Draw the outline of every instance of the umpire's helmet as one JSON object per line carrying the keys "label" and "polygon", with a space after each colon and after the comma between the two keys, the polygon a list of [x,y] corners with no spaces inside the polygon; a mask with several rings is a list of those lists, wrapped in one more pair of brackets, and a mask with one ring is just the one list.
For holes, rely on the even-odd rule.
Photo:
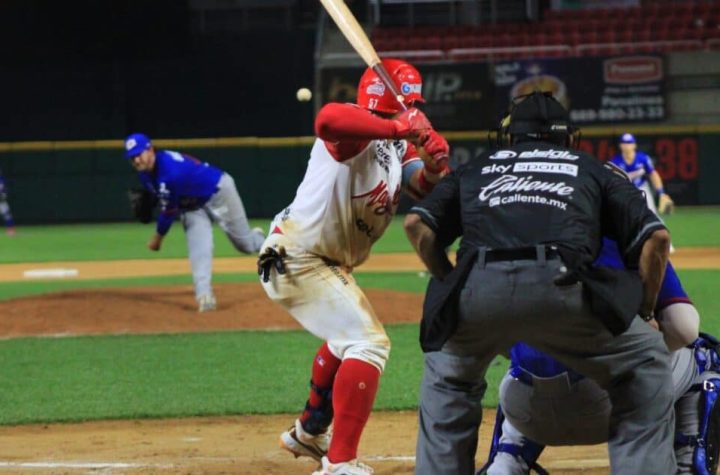
{"label": "umpire's helmet", "polygon": [[518,142],[535,140],[550,142],[570,147],[576,144],[579,139],[579,129],[571,125],[567,110],[553,97],[551,92],[534,91],[533,93],[513,98],[509,115],[503,119],[497,131],[497,139],[498,145],[505,145]]}

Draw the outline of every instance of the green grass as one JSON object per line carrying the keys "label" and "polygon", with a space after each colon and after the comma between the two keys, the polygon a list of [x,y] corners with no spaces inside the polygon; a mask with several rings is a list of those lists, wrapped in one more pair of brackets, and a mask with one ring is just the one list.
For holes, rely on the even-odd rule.
{"label": "green grass", "polygon": [[[42,226],[19,227],[17,237],[10,239],[0,235],[0,263],[134,259],[156,259],[186,257],[187,253],[183,230],[176,222],[165,240],[162,251],[157,253],[147,250],[145,244],[154,231],[154,226],[130,223],[116,224]],[[666,221],[672,233],[675,247],[690,246],[720,246],[720,207],[697,207],[693,208],[680,208],[675,215],[667,217]],[[412,248],[406,238],[402,226],[402,217],[396,217],[388,230],[374,247],[373,252],[411,252]],[[214,229],[215,237],[215,256],[239,256],[217,225]],[[251,226],[260,226],[267,230],[270,220],[251,220]]]}
{"label": "green grass", "polygon": [[[254,413],[295,413],[305,401],[311,358],[320,341],[303,331],[285,332],[242,332],[141,336],[114,336],[62,338],[29,338],[0,341],[0,359],[3,363],[0,381],[0,424],[119,418],[168,417]],[[422,367],[422,354],[419,347],[417,325],[392,325],[387,328],[394,346],[376,403],[378,409],[414,409],[417,405]],[[720,303],[715,297],[720,280],[720,270],[687,270],[679,272],[684,284],[701,313],[703,330],[720,335]],[[358,273],[356,277],[363,287],[393,288],[414,292],[424,291],[427,279],[414,273],[372,274]],[[56,290],[74,287],[97,287],[109,285],[141,285],[190,282],[184,277],[145,279],[124,279],[90,282],[56,282],[47,284]],[[487,372],[489,385],[484,404],[491,407],[497,405],[497,387],[508,363],[499,357]],[[219,275],[216,281],[254,281],[256,276],[246,275]],[[0,295],[9,295],[16,284],[1,284]]]}
{"label": "green grass", "polygon": [[673,244],[677,247],[687,246],[690,247],[713,246],[720,246],[720,207],[686,207],[680,209],[674,214],[663,218],[671,232]]}
{"label": "green grass", "polygon": [[[53,339],[39,338],[0,341],[0,358],[4,368],[0,375],[0,424],[125,418],[168,417],[260,413],[297,413],[303,406],[307,396],[310,365],[319,341],[306,332],[241,332],[173,335],[85,337]],[[398,325],[387,328],[394,345],[376,403],[376,409],[413,409],[417,405],[422,367],[422,354],[417,343],[418,329],[416,325]],[[490,369],[488,378],[495,389],[507,363],[498,360]],[[496,390],[490,389],[484,402],[489,405],[497,404]]]}

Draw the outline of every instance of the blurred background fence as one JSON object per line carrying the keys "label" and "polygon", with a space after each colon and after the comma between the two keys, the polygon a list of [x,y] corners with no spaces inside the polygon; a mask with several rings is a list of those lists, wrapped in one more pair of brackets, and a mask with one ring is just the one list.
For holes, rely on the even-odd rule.
{"label": "blurred background fence", "polygon": [[[130,132],[143,131],[157,140],[157,145],[190,153],[233,174],[251,217],[271,217],[289,202],[302,177],[310,148],[314,112],[327,101],[353,101],[362,64],[314,0],[124,0],[92,1],[7,0],[0,5],[0,102],[0,166],[8,184],[13,211],[19,224],[122,221],[131,219],[124,191],[138,182],[122,156],[121,139]],[[625,131],[638,134],[639,148],[652,155],[671,195],[679,205],[720,204],[720,84],[720,1],[571,0],[359,0],[348,2],[383,56],[408,58],[424,73],[425,109],[437,128],[447,134],[453,148],[452,164],[462,164],[487,147],[486,133],[502,117],[511,96],[537,88],[550,90],[569,107],[573,120],[584,129],[581,147],[606,160],[615,151],[617,136]],[[294,92],[306,86],[315,92],[311,102],[298,102]]]}

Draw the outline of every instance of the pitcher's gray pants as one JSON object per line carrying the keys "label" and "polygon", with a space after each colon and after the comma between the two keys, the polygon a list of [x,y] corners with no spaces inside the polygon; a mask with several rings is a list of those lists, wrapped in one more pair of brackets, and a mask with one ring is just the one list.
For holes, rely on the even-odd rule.
{"label": "pitcher's gray pants", "polygon": [[186,236],[196,298],[208,294],[212,294],[211,280],[212,276],[213,241],[212,222],[216,221],[237,250],[244,253],[258,253],[265,237],[262,231],[250,229],[243,204],[235,185],[233,178],[225,172],[218,183],[218,190],[203,207],[195,210],[182,213],[182,221]]}
{"label": "pitcher's gray pants", "polygon": [[675,473],[673,391],[671,379],[669,354],[660,334],[636,317],[627,331],[614,337],[591,311],[583,298],[582,286],[578,284],[565,287],[554,286],[553,279],[564,270],[561,260],[535,261],[528,260],[484,263],[481,257],[470,273],[460,296],[459,327],[440,352],[426,353],[419,414],[416,475],[473,475],[477,435],[482,416],[481,401],[486,387],[484,376],[488,365],[494,356],[509,349],[516,341],[523,341],[546,352],[577,372],[593,378],[609,393],[613,407],[610,419],[609,455],[612,473],[624,475],[669,475]]}

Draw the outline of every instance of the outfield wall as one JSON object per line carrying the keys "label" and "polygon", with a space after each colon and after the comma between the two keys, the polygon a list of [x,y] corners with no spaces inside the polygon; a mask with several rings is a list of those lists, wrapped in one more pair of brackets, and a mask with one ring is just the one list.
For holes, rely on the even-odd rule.
{"label": "outfield wall", "polygon": [[[139,184],[134,172],[123,157],[121,141],[85,141],[81,142],[44,142],[0,143],[0,165],[7,182],[11,207],[19,224],[126,221],[131,219],[126,190]],[[302,179],[312,142],[312,137],[292,138],[230,138],[175,140],[155,140],[156,146],[186,152],[220,167],[234,176],[250,217],[270,217],[292,201],[296,187]],[[640,148],[652,155],[671,195],[679,205],[720,204],[720,125],[695,126],[636,126],[630,131],[636,134]],[[446,134],[453,148],[452,165],[460,165],[488,147],[487,134],[475,132],[451,132]],[[625,130],[609,128],[586,128],[580,148],[593,152],[601,160],[614,154],[616,137]]]}

